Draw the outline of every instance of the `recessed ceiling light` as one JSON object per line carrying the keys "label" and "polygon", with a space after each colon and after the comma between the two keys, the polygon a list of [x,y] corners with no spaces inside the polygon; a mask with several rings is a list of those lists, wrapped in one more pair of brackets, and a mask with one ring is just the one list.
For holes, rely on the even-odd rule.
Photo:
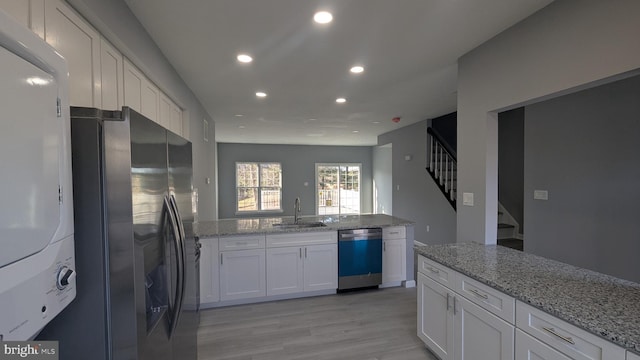
{"label": "recessed ceiling light", "polygon": [[359,133],[359,131],[357,130],[353,130],[352,133]]}
{"label": "recessed ceiling light", "polygon": [[256,92],[256,96],[258,97],[262,97],[263,98],[267,96],[268,95],[264,92]]}
{"label": "recessed ceiling light", "polygon": [[318,119],[312,118],[307,119],[310,121],[315,121]]}
{"label": "recessed ceiling light", "polygon": [[240,129],[244,129],[245,127],[246,126],[241,126],[243,125],[239,126]]}
{"label": "recessed ceiling light", "polygon": [[373,121],[373,124],[378,124],[381,122],[377,121]]}
{"label": "recessed ceiling light", "polygon": [[249,63],[253,61],[253,58],[250,56],[246,54],[240,54],[237,56],[237,60],[242,63]]}
{"label": "recessed ceiling light", "polygon": [[238,117],[242,117],[245,115],[240,114],[236,114],[233,116]]}
{"label": "recessed ceiling light", "polygon": [[350,70],[350,72],[357,74],[361,73],[365,70],[364,69],[362,66],[356,65],[358,66],[353,66]]}
{"label": "recessed ceiling light", "polygon": [[336,101],[338,103],[345,103],[346,101],[346,99],[344,98],[337,98]]}
{"label": "recessed ceiling light", "polygon": [[333,18],[332,14],[330,12],[324,11],[320,11],[314,14],[314,21],[317,23],[322,24],[326,24],[331,22]]}

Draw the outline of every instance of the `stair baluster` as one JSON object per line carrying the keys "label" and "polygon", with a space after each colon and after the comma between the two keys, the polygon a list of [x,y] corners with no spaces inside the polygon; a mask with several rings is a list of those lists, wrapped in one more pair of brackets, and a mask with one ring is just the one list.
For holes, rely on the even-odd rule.
{"label": "stair baluster", "polygon": [[430,128],[428,128],[427,135],[427,170],[442,192],[445,197],[455,209],[456,208],[457,178],[456,174],[457,166],[455,151],[450,148],[445,142],[443,142],[439,135]]}

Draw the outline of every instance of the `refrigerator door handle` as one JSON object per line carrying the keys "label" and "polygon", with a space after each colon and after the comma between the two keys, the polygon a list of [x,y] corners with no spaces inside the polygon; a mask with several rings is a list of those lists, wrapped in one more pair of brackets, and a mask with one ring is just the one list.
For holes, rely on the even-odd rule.
{"label": "refrigerator door handle", "polygon": [[172,192],[169,197],[170,203],[172,205],[177,225],[179,230],[180,236],[180,245],[182,257],[182,292],[181,294],[179,311],[182,311],[182,305],[184,301],[184,295],[186,291],[185,287],[186,285],[186,238],[185,234],[184,227],[174,194]]}
{"label": "refrigerator door handle", "polygon": [[173,336],[179,320],[181,304],[184,288],[184,265],[183,260],[184,258],[181,243],[181,236],[174,211],[168,196],[164,196],[164,202],[165,208],[168,214],[169,221],[174,239],[174,245],[176,253],[177,267],[176,265],[177,273],[177,279],[176,290],[174,296],[173,306],[171,314],[171,318],[169,338]]}

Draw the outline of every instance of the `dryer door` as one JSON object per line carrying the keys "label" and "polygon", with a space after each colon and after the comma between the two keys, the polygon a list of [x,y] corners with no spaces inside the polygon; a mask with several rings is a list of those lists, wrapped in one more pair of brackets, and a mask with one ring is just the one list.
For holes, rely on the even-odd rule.
{"label": "dryer door", "polygon": [[59,173],[63,128],[63,120],[57,116],[58,84],[52,76],[0,46],[0,108],[0,182],[1,186],[0,203],[0,268],[42,250],[50,243],[60,222],[59,185]]}

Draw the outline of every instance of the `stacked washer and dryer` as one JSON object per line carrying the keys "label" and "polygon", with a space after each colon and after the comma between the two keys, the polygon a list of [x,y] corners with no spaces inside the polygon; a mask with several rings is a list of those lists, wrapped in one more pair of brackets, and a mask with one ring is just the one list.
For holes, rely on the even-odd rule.
{"label": "stacked washer and dryer", "polygon": [[51,47],[31,31],[0,10],[0,246],[0,341],[33,339],[41,329],[65,308],[76,297],[73,212],[68,77],[67,62]]}

